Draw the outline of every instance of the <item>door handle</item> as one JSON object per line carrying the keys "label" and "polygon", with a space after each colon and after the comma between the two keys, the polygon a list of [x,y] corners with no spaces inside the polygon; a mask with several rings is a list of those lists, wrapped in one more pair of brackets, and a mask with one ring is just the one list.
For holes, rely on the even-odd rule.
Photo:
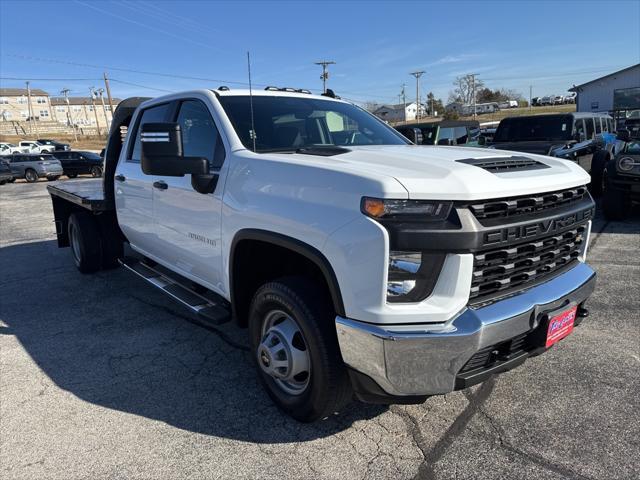
{"label": "door handle", "polygon": [[122,182],[126,181],[126,177],[124,175],[120,174],[116,174],[114,177],[116,181],[121,182]]}
{"label": "door handle", "polygon": [[153,187],[157,189],[164,190],[166,190],[168,187],[167,183],[166,183],[163,181],[157,181],[153,183]]}

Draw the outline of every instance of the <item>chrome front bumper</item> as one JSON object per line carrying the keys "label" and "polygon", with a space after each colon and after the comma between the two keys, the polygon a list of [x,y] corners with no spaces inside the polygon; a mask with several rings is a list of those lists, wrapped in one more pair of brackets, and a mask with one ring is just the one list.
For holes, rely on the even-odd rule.
{"label": "chrome front bumper", "polygon": [[510,297],[480,308],[466,308],[452,320],[444,324],[428,324],[404,326],[392,325],[375,325],[340,317],[336,318],[337,335],[344,362],[353,369],[370,377],[389,395],[398,396],[433,395],[454,391],[457,374],[474,353],[481,349],[510,339],[537,327],[545,312],[555,310],[565,305],[583,303],[595,289],[595,272],[583,262],[573,268],[544,283]]}

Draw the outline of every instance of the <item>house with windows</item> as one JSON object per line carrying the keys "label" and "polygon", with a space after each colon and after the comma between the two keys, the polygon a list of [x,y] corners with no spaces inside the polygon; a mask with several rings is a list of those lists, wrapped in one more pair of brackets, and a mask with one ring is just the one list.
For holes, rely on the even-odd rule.
{"label": "house with windows", "polygon": [[[372,112],[375,115],[384,121],[389,122],[398,122],[411,121],[416,119],[417,107],[416,101],[408,104],[382,105]],[[425,106],[421,104],[419,110],[420,117],[425,117],[427,112]]]}
{"label": "house with windows", "polygon": [[[26,121],[30,118],[36,120],[48,121],[53,120],[52,115],[49,94],[43,90],[37,89],[30,89],[30,96],[28,90],[21,88],[0,88],[0,121]],[[29,106],[29,95],[31,100]]]}
{"label": "house with windows", "polygon": [[[67,125],[75,125],[79,127],[96,127],[96,125],[101,129],[108,128],[112,119],[111,109],[106,98],[104,107],[99,99],[94,99],[93,102],[91,97],[68,97],[68,103],[66,97],[51,97],[51,104],[54,117],[59,123],[63,123]],[[112,101],[114,110],[121,100],[113,97]]]}

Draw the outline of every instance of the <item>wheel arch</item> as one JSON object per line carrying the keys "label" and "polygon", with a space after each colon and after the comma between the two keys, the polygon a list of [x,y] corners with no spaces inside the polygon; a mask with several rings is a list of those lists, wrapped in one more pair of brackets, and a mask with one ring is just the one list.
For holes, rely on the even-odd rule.
{"label": "wheel arch", "polygon": [[242,291],[243,279],[238,275],[242,268],[241,260],[237,257],[249,246],[258,245],[262,248],[277,250],[302,257],[319,272],[327,287],[329,296],[336,314],[344,316],[345,312],[342,296],[336,274],[328,259],[316,248],[300,240],[286,235],[259,229],[243,229],[236,233],[231,244],[229,256],[229,276],[230,298],[234,316],[241,326],[246,326],[246,322],[249,304],[256,289],[248,294]]}

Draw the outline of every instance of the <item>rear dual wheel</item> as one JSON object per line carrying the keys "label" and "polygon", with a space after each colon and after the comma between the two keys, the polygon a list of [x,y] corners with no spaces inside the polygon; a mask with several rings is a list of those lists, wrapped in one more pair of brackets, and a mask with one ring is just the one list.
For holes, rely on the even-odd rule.
{"label": "rear dual wheel", "polygon": [[309,279],[302,277],[287,277],[263,285],[254,296],[250,309],[249,328],[251,349],[261,382],[276,405],[299,421],[309,422],[324,418],[338,411],[351,400],[352,393],[349,378],[339,352],[333,313],[327,306],[331,303],[317,293],[323,290]]}
{"label": "rear dual wheel", "polygon": [[101,269],[108,269],[116,267],[123,254],[123,248],[122,243],[114,232],[109,232],[108,228],[98,222],[94,216],[84,211],[78,211],[71,214],[68,221],[68,237],[74,262],[81,273],[93,273]]}

